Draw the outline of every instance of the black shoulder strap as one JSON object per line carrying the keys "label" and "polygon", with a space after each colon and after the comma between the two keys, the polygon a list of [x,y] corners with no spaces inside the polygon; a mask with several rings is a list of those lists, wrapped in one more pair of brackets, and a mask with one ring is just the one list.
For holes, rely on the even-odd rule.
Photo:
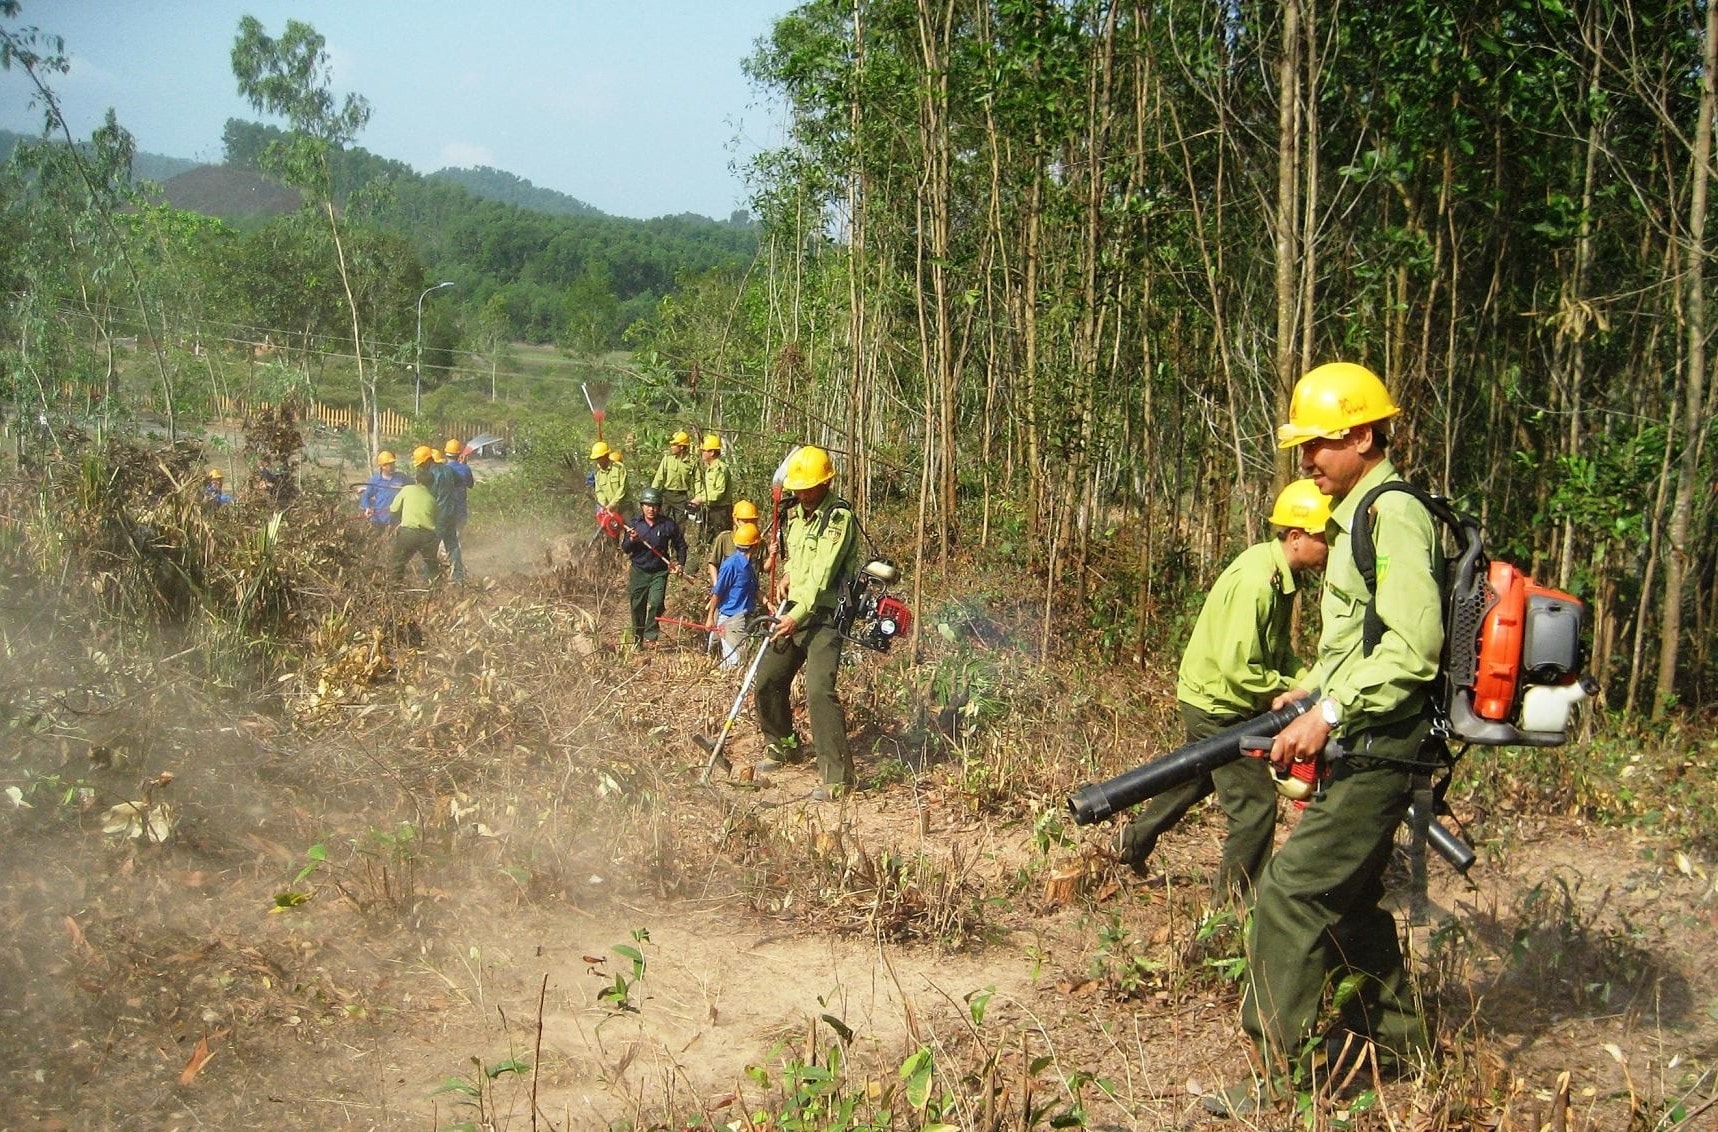
{"label": "black shoulder strap", "polygon": [[1466,568],[1471,569],[1473,559],[1484,557],[1477,519],[1456,511],[1444,497],[1434,495],[1418,485],[1395,479],[1371,488],[1362,498],[1356,510],[1351,535],[1353,560],[1366,585],[1367,597],[1363,643],[1363,650],[1368,656],[1382,638],[1384,627],[1376,607],[1377,570],[1376,549],[1371,528],[1373,507],[1380,496],[1393,491],[1406,493],[1421,503],[1433,518],[1446,525],[1462,544],[1461,558]]}

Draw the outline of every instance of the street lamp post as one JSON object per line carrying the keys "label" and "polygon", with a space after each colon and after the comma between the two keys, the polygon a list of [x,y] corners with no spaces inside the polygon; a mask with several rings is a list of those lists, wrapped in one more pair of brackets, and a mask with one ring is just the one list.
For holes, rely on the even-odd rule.
{"label": "street lamp post", "polygon": [[422,333],[422,319],[423,303],[428,294],[443,288],[454,286],[453,281],[442,281],[424,290],[417,301],[417,325],[415,341],[415,377],[413,417],[419,414],[421,405]]}

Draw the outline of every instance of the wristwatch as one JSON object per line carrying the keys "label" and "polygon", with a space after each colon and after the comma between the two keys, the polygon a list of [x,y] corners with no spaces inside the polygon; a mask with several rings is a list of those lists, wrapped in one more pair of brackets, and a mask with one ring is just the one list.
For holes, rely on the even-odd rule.
{"label": "wristwatch", "polygon": [[1339,705],[1333,698],[1326,696],[1319,701],[1319,708],[1323,721],[1332,729],[1339,727],[1341,723],[1341,713]]}

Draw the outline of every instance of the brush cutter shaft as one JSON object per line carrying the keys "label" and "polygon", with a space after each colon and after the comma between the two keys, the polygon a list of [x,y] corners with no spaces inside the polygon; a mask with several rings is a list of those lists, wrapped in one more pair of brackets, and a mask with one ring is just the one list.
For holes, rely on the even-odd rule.
{"label": "brush cutter shaft", "polygon": [[[722,750],[755,680],[762,659],[769,645],[769,638],[767,632],[756,634],[755,654],[746,671],[740,687],[717,738],[710,748],[710,754],[700,781],[707,783],[714,767],[721,755]],[[774,618],[758,618],[753,627],[766,626],[774,622]]]}

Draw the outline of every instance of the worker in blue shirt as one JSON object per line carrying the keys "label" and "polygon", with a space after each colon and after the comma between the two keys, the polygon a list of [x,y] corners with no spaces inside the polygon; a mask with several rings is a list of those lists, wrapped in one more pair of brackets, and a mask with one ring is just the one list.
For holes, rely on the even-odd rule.
{"label": "worker in blue shirt", "polygon": [[398,521],[390,507],[399,490],[412,482],[410,478],[397,470],[395,453],[384,450],[377,454],[377,470],[365,484],[359,495],[359,504],[366,518],[370,519],[373,530],[379,533],[390,532]]}
{"label": "worker in blue shirt", "polygon": [[759,529],[755,523],[741,522],[733,530],[731,535],[735,549],[720,565],[712,588],[711,605],[712,618],[723,647],[723,667],[732,667],[738,665],[740,648],[744,639],[747,620],[756,603],[758,586],[758,575],[752,557],[760,540]]}

